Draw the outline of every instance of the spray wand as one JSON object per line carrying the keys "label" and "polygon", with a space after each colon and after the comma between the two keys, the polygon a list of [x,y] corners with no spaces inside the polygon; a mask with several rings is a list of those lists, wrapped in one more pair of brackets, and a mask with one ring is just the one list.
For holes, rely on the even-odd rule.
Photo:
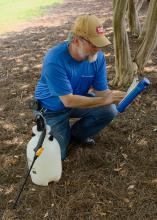
{"label": "spray wand", "polygon": [[36,118],[37,129],[38,131],[42,131],[41,135],[40,136],[39,140],[36,147],[34,149],[35,154],[31,165],[28,171],[24,181],[19,192],[17,197],[14,203],[13,208],[14,209],[16,208],[18,201],[23,190],[29,175],[36,160],[42,153],[44,149],[43,150],[42,144],[43,144],[46,133],[46,123],[44,118],[41,113],[37,113]]}

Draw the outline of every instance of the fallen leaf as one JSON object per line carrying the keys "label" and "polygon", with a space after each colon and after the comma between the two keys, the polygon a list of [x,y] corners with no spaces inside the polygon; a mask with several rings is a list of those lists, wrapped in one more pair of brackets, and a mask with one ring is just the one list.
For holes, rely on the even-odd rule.
{"label": "fallen leaf", "polygon": [[122,157],[123,155],[124,159],[127,159],[128,155],[127,157],[127,154],[122,153]]}
{"label": "fallen leaf", "polygon": [[143,138],[144,139],[139,140],[137,144],[141,146],[145,146],[144,145],[146,146],[148,142],[148,141]]}
{"label": "fallen leaf", "polygon": [[157,178],[156,178],[152,180],[151,183],[153,184],[157,184]]}
{"label": "fallen leaf", "polygon": [[130,185],[128,188],[128,190],[134,189],[135,187],[135,185]]}
{"label": "fallen leaf", "polygon": [[120,170],[119,175],[123,176],[127,176],[128,173],[128,169],[126,168],[122,168],[124,169]]}
{"label": "fallen leaf", "polygon": [[31,188],[31,191],[36,191],[36,189],[35,188]]}
{"label": "fallen leaf", "polygon": [[46,212],[46,215],[45,213],[44,218],[48,217],[48,212]]}
{"label": "fallen leaf", "polygon": [[120,167],[119,168],[115,168],[114,171],[118,172],[123,169]]}
{"label": "fallen leaf", "polygon": [[131,201],[127,198],[123,198],[123,200],[125,203],[129,203]]}

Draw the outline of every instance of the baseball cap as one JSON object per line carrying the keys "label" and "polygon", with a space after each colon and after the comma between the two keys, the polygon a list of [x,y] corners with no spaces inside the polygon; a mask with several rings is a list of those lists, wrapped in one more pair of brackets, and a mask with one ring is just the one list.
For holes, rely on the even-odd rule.
{"label": "baseball cap", "polygon": [[104,33],[105,33],[104,29],[101,23],[98,18],[94,15],[82,15],[77,18],[72,28],[71,32],[76,35],[81,37],[89,41],[94,45],[97,47],[103,47],[108,45],[112,43],[106,38]]}

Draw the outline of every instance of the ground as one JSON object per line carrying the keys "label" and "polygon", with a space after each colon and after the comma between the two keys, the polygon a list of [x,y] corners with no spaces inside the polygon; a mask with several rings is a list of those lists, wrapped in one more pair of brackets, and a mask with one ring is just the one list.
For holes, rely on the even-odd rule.
{"label": "ground", "polygon": [[[61,6],[48,10],[44,17],[18,27],[12,27],[13,32],[7,34],[0,39],[0,55],[1,59],[0,70],[1,101],[0,112],[0,120],[1,130],[0,137],[1,141],[0,150],[0,215],[2,220],[37,220],[41,219],[70,220],[87,220],[122,219],[142,220],[146,219],[153,220],[157,219],[157,150],[156,146],[157,136],[157,101],[156,97],[157,85],[157,51],[155,50],[150,61],[142,75],[150,79],[151,85],[149,89],[141,95],[139,104],[133,103],[125,112],[121,114],[105,129],[96,137],[96,145],[92,148],[83,148],[83,146],[76,148],[72,148],[67,158],[63,163],[63,172],[61,180],[56,183],[52,183],[47,187],[41,187],[34,185],[29,177],[16,209],[12,209],[13,203],[26,174],[27,169],[26,146],[31,136],[31,129],[34,123],[34,119],[31,111],[28,107],[28,100],[32,97],[36,83],[40,75],[42,60],[43,56],[48,48],[65,39],[71,23],[77,15],[84,13],[91,13],[95,14],[101,18],[106,28],[106,33],[113,43],[112,20],[112,1],[95,0],[77,1],[68,0]],[[108,76],[109,80],[114,77],[114,58],[113,45],[106,49]],[[128,34],[132,53],[136,51],[137,39]],[[141,12],[141,21],[148,6],[146,2]]]}

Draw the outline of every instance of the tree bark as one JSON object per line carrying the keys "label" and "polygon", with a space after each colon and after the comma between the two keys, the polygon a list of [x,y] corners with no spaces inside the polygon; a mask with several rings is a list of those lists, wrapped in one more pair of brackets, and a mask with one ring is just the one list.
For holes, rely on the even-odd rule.
{"label": "tree bark", "polygon": [[113,85],[117,85],[119,86],[130,83],[131,82],[134,75],[137,70],[136,66],[137,65],[132,62],[130,50],[129,46],[128,37],[126,30],[125,16],[126,14],[127,1],[121,0],[114,0],[114,14],[113,19],[114,37],[114,41],[115,61],[115,65],[116,75],[114,79],[111,83]]}
{"label": "tree bark", "polygon": [[112,0],[113,12],[115,8],[118,1],[116,0]]}
{"label": "tree bark", "polygon": [[143,27],[141,38],[141,42],[137,50],[137,52],[135,56],[134,61],[137,63],[139,72],[142,72],[144,67],[148,60],[151,54],[157,43],[157,1],[155,0],[151,0],[149,4],[149,6],[146,21],[145,19],[145,23]]}
{"label": "tree bark", "polygon": [[143,2],[146,0],[137,0],[135,4],[135,5],[137,12],[140,10],[143,4]]}
{"label": "tree bark", "polygon": [[128,20],[130,32],[133,34],[131,35],[139,36],[141,32],[141,28],[139,20],[138,13],[136,9],[136,7],[135,0],[128,0]]}
{"label": "tree bark", "polygon": [[139,39],[139,42],[142,42],[144,39],[144,37],[146,33],[146,28],[147,30],[149,23],[150,25],[151,20],[151,16],[152,6],[153,8],[152,4],[154,4],[154,1],[151,0],[151,4],[150,2],[149,7],[147,13],[146,18],[143,25],[142,30],[138,39]]}

